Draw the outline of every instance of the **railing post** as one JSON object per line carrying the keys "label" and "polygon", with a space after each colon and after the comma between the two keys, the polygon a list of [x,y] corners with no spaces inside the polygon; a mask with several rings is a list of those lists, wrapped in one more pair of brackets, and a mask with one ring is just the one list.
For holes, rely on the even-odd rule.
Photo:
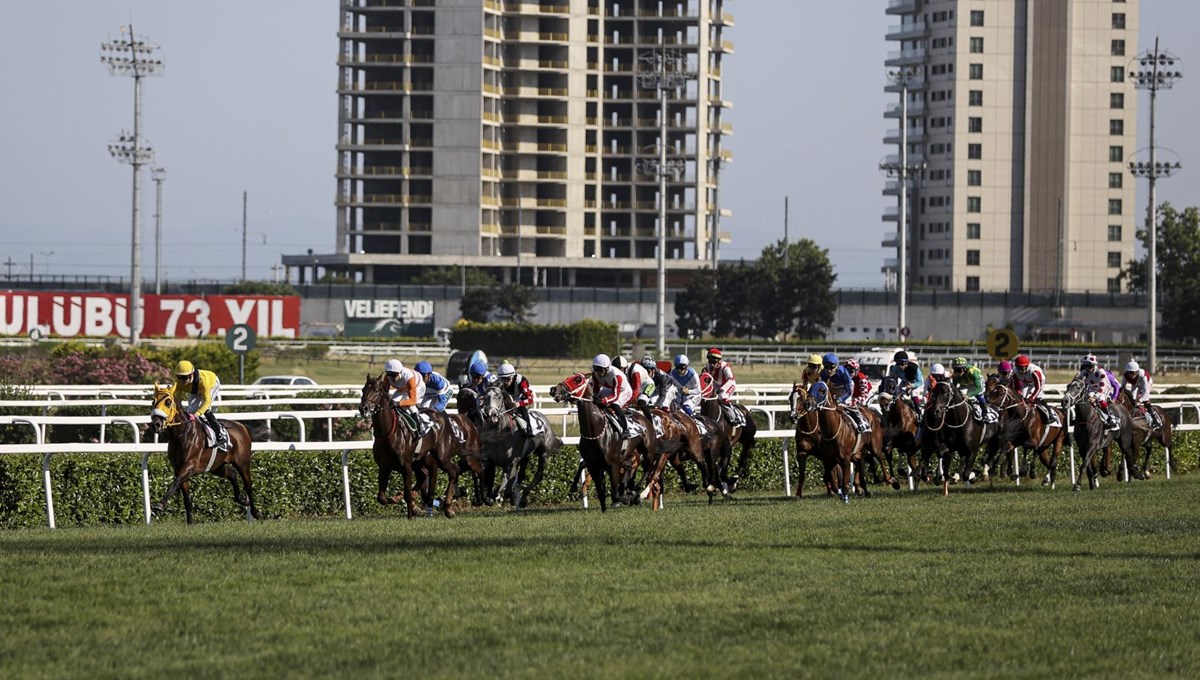
{"label": "railing post", "polygon": [[792,496],[792,489],[790,475],[790,466],[788,448],[788,444],[789,438],[782,438],[782,449],[783,467],[785,486],[785,496],[790,499]]}
{"label": "railing post", "polygon": [[353,518],[352,513],[349,474],[348,469],[349,465],[348,460],[348,449],[343,449],[341,456],[343,484],[343,493],[345,513],[348,520]]}

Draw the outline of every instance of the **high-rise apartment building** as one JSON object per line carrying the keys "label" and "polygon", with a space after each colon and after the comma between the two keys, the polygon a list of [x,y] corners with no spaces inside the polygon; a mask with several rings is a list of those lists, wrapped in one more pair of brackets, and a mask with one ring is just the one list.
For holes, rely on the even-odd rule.
{"label": "high-rise apartment building", "polygon": [[[909,167],[923,160],[924,172],[909,180],[908,281],[910,289],[1010,291],[1117,291],[1120,268],[1133,257],[1136,218],[1134,184],[1127,167],[1136,150],[1137,96],[1127,74],[1138,45],[1138,0],[889,0],[886,12],[901,21],[890,28],[886,38],[899,44],[886,61],[889,71],[908,70],[907,118]],[[889,180],[884,195],[897,197],[901,183]],[[884,143],[900,144],[898,130],[888,133]],[[899,119],[899,102],[884,115]],[[899,94],[902,86],[892,83],[886,91]],[[884,214],[884,220],[897,220],[894,209]],[[883,245],[898,245],[894,234]]]}
{"label": "high-rise apartment building", "polygon": [[[723,33],[733,23],[721,0],[341,0],[336,253],[285,257],[285,264],[341,272],[375,282],[401,282],[423,267],[464,265],[487,268],[509,280],[552,285],[601,284],[653,287],[657,265],[660,182],[647,161],[657,161],[665,118],[667,160],[681,171],[666,183],[666,252],[668,271],[697,269],[709,262],[720,164],[729,157],[722,140],[733,131],[722,115],[729,104],[722,98],[721,61],[733,48]],[[669,90],[664,111],[657,90],[640,74],[665,70],[687,75],[680,87]]]}

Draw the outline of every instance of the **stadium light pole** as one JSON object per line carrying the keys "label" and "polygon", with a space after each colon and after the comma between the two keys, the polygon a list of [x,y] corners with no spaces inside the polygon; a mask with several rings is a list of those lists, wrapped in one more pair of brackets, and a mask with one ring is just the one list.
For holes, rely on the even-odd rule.
{"label": "stadium light pole", "polygon": [[100,60],[113,76],[128,76],[134,78],[134,119],[132,132],[124,132],[108,145],[109,153],[120,162],[131,164],[133,172],[132,205],[131,284],[128,305],[129,337],[130,345],[138,346],[141,321],[141,215],[140,211],[141,189],[141,166],[153,162],[153,148],[140,136],[141,120],[141,81],[143,77],[164,75],[164,68],[159,46],[143,36],[136,35],[131,25],[121,28],[121,37],[108,39],[100,46]]}
{"label": "stadium light pole", "polygon": [[1162,163],[1157,160],[1156,137],[1156,99],[1158,90],[1171,88],[1176,80],[1182,77],[1182,60],[1168,52],[1160,51],[1158,37],[1153,51],[1142,52],[1131,64],[1128,75],[1135,88],[1150,91],[1150,116],[1148,162],[1133,161],[1129,163],[1131,173],[1136,177],[1146,177],[1148,182],[1147,235],[1148,239],[1147,268],[1147,287],[1149,294],[1148,370],[1153,375],[1157,368],[1157,263],[1156,252],[1157,230],[1156,179],[1161,176],[1170,176],[1182,168],[1179,161]]}
{"label": "stadium light pole", "polygon": [[910,164],[908,156],[908,106],[907,102],[909,85],[923,76],[921,66],[904,66],[888,72],[888,79],[901,87],[900,124],[900,151],[898,164],[886,161],[880,164],[880,169],[889,176],[898,176],[899,181],[897,289],[899,298],[897,331],[900,336],[900,341],[904,343],[903,329],[907,326],[906,315],[907,280],[907,244],[908,180],[910,173],[917,173],[924,170],[925,164],[923,160]]}
{"label": "stadium light pole", "polygon": [[155,295],[161,295],[162,264],[161,259],[162,213],[163,184],[165,180],[165,169],[161,167],[155,167],[150,170],[152,179],[156,184],[155,237]]}
{"label": "stadium light pole", "polygon": [[663,49],[642,55],[643,68],[638,73],[639,84],[645,89],[656,89],[659,95],[660,115],[660,129],[657,161],[646,160],[639,163],[644,174],[657,175],[659,182],[659,207],[657,259],[657,337],[656,352],[660,358],[665,355],[665,298],[666,278],[665,273],[667,182],[668,175],[675,175],[683,169],[678,161],[667,162],[668,132],[668,92],[683,86],[691,76],[687,68],[686,57],[679,53]]}

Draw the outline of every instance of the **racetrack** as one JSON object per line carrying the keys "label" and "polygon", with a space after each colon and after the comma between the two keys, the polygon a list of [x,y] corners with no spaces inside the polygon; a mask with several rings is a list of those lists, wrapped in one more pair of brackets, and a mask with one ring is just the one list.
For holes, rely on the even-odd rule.
{"label": "racetrack", "polygon": [[1123,484],[1106,480],[1100,490],[1078,492],[1006,485],[950,495],[886,493],[845,505],[822,497],[798,501],[760,494],[708,507],[702,499],[674,497],[666,513],[628,507],[603,515],[574,508],[466,513],[458,518],[231,522],[0,532],[0,677],[272,676],[641,677],[1052,676],[1197,676],[1200,672],[1200,475]]}

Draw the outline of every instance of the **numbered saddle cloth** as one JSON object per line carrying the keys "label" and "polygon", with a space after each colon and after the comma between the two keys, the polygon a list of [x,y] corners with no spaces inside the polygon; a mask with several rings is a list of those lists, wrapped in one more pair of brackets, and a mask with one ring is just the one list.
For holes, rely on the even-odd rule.
{"label": "numbered saddle cloth", "polygon": [[725,417],[732,425],[737,426],[744,425],[745,421],[739,409],[738,409],[732,404],[723,404],[721,408]]}
{"label": "numbered saddle cloth", "polygon": [[974,418],[979,421],[989,424],[993,424],[999,422],[999,411],[990,405],[985,408],[981,407],[978,403],[972,403],[971,407]]}
{"label": "numbered saddle cloth", "polygon": [[466,444],[466,438],[457,420],[448,417],[448,420],[452,434],[459,444]]}

